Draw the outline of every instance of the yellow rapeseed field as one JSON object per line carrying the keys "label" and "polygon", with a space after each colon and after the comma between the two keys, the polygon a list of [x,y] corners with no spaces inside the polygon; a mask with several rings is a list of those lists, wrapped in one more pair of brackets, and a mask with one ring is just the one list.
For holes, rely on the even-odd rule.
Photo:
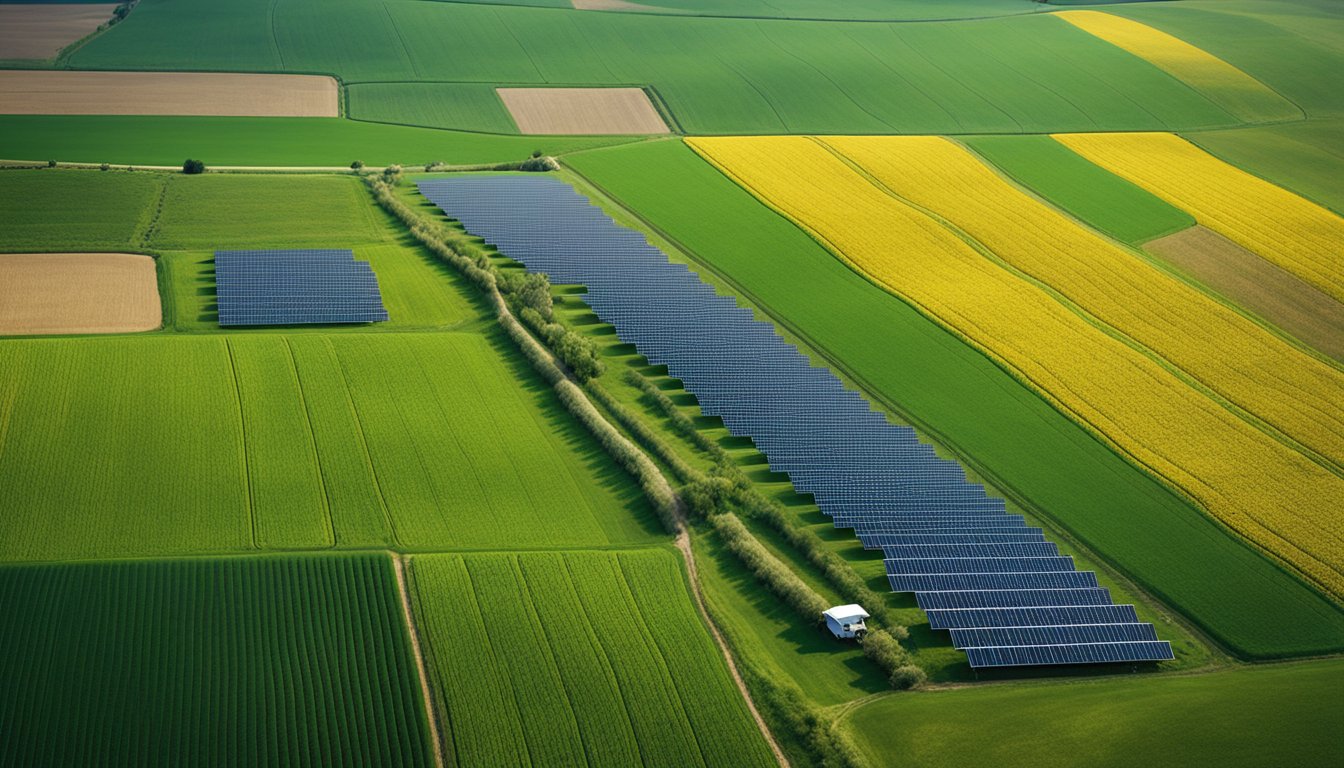
{"label": "yellow rapeseed field", "polygon": [[1171,276],[1008,183],[969,151],[949,140],[936,137],[827,137],[821,141],[860,166],[889,190],[953,224],[1016,269],[1054,289],[1090,315],[1151,350],[1186,375],[1294,440],[1344,468],[1344,373],[1303,352],[1190,285]]}
{"label": "yellow rapeseed field", "polygon": [[1200,92],[1210,100],[1234,116],[1249,121],[1260,121],[1300,118],[1302,114],[1300,109],[1258,80],[1227,62],[1174,36],[1139,22],[1100,11],[1078,10],[1057,12],[1058,17],[1089,33],[1149,62]]}
{"label": "yellow rapeseed field", "polygon": [[693,148],[753,193],[806,229],[845,261],[990,356],[1081,424],[1194,500],[1233,529],[1296,568],[1337,597],[1344,596],[1344,480],[1231,412],[1124,342],[1110,336],[1040,288],[979,253],[941,223],[880,189],[817,141],[804,137],[688,138]]}
{"label": "yellow rapeseed field", "polygon": [[1307,200],[1222,161],[1175,135],[1164,133],[1057,134],[1054,138],[1095,164],[1129,180],[1193,215],[1200,223],[1344,301],[1344,218]]}

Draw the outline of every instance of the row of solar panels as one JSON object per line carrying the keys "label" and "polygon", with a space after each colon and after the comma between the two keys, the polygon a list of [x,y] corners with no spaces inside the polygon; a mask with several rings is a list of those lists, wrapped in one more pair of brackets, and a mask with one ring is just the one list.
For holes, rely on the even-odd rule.
{"label": "row of solar panels", "polygon": [[350,249],[216,251],[215,262],[219,323],[224,326],[360,323],[380,322],[388,319],[376,276],[368,262],[355,261]]}
{"label": "row of solar panels", "polygon": [[733,434],[751,437],[774,471],[785,472],[798,490],[810,494],[837,527],[853,527],[866,548],[882,549],[893,590],[913,592],[935,628],[950,630],[955,646],[965,649],[972,667],[1142,661],[1171,659],[1170,648],[1126,606],[1116,606],[1092,573],[1075,571],[1073,562],[1019,515],[1008,514],[1002,499],[990,497],[982,486],[968,481],[961,465],[941,458],[908,427],[894,425],[824,368],[813,367],[806,356],[729,297],[720,296],[684,265],[672,263],[639,233],[620,226],[561,181],[535,177],[484,176],[419,182],[420,191],[468,230],[534,272],[548,273],[555,284],[583,284],[590,308],[652,363],[663,365],[695,395],[704,414],[718,416]]}

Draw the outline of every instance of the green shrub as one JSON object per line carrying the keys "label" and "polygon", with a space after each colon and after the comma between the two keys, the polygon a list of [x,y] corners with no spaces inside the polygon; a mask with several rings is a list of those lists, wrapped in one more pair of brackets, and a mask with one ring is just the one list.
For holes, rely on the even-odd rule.
{"label": "green shrub", "polygon": [[765,548],[745,526],[737,516],[731,513],[724,513],[710,518],[714,530],[719,533],[727,548],[740,559],[759,581],[793,608],[802,617],[814,623],[822,622],[822,614],[829,606],[824,598],[799,578],[797,574]]}
{"label": "green shrub", "polygon": [[203,161],[189,158],[183,162],[182,173],[191,175],[205,173],[206,167]]}

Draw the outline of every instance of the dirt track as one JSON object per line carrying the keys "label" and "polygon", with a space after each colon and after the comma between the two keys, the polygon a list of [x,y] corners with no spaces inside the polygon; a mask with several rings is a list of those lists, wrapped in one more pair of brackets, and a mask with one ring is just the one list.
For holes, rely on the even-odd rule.
{"label": "dirt track", "polygon": [[0,72],[0,114],[257,116],[338,117],[338,85],[333,78],[322,76],[220,73],[140,72],[105,72],[12,70]]}
{"label": "dirt track", "polygon": [[641,88],[498,88],[497,91],[521,132],[525,134],[594,135],[658,134],[668,133],[668,128]]}
{"label": "dirt track", "polygon": [[52,59],[65,47],[94,32],[99,25],[111,19],[117,4],[0,4],[0,59]]}
{"label": "dirt track", "polygon": [[161,327],[162,314],[154,260],[145,255],[60,253],[56,254],[0,254],[0,335],[115,333],[147,331]]}
{"label": "dirt track", "polygon": [[1336,360],[1344,361],[1344,305],[1314,286],[1201,225],[1146,243],[1145,249],[1182,270],[1211,288]]}

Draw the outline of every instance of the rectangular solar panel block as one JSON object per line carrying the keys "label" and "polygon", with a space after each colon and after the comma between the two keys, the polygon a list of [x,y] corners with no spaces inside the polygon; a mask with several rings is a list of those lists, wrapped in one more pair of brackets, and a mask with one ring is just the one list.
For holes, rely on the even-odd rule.
{"label": "rectangular solar panel block", "polygon": [[1120,623],[1114,624],[1054,625],[1050,626],[1018,627],[956,628],[949,630],[954,646],[960,648],[992,646],[1078,644],[1084,643],[1154,641],[1158,639],[1153,625],[1148,623]]}
{"label": "rectangular solar panel block", "polygon": [[1115,624],[1138,623],[1137,615],[1132,605],[1084,606],[950,609],[931,609],[926,611],[931,629],[942,629],[976,627],[1042,626],[1069,624]]}
{"label": "rectangular solar panel block", "polygon": [[1015,589],[960,591],[929,591],[916,593],[916,600],[921,610],[1021,607],[1073,606],[1111,605],[1112,601],[1109,591],[1104,588],[1079,588],[1075,589]]}
{"label": "rectangular solar panel block", "polygon": [[1087,571],[1063,570],[1034,572],[1022,571],[932,574],[888,574],[888,580],[894,592],[903,592],[991,589],[1059,589],[1097,587],[1098,583],[1095,573]]}
{"label": "rectangular solar panel block", "polygon": [[1174,656],[1169,643],[1164,641],[1150,642],[1082,644],[1072,645],[987,647],[965,649],[972,668],[1055,665],[1154,662],[1172,660]]}

